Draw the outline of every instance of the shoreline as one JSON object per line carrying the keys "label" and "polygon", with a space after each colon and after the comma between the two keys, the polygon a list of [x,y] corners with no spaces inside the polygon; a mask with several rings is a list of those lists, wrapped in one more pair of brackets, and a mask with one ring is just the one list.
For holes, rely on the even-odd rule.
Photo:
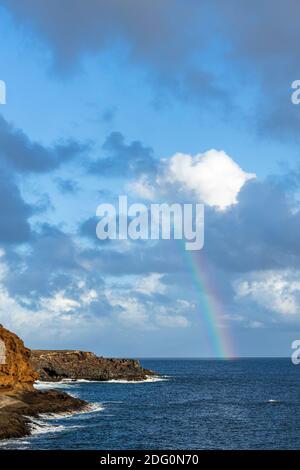
{"label": "shoreline", "polygon": [[[0,364],[0,440],[25,437],[31,434],[33,418],[37,418],[43,414],[73,413],[77,411],[83,411],[88,409],[89,403],[58,389],[59,383],[68,380],[69,385],[76,381],[119,382],[134,383],[158,380],[154,372],[143,368],[138,360],[109,358],[100,357],[91,352],[76,350],[29,350],[18,336],[0,325],[0,341],[5,347],[5,356]],[[41,381],[36,384],[37,379]]]}
{"label": "shoreline", "polygon": [[32,418],[38,418],[42,415],[61,414],[61,416],[84,412],[88,412],[93,409],[93,404],[80,399],[67,392],[58,390],[54,387],[59,385],[66,386],[81,383],[93,383],[136,384],[149,383],[168,380],[166,377],[158,376],[149,376],[142,380],[118,380],[96,381],[68,379],[53,382],[49,382],[37,380],[33,386],[33,390],[22,391],[17,392],[13,391],[0,393],[0,441],[8,439],[21,438],[32,435]]}
{"label": "shoreline", "polygon": [[37,390],[44,390],[60,388],[69,388],[68,386],[76,385],[81,384],[133,384],[152,383],[169,380],[171,376],[159,375],[150,375],[142,379],[133,380],[129,379],[118,379],[98,380],[74,379],[62,379],[54,381],[41,380],[37,380],[34,384],[34,388]]}
{"label": "shoreline", "polygon": [[54,390],[42,391],[34,389],[30,390],[15,392],[0,393],[0,440],[25,437],[32,434],[31,419],[45,413],[73,413],[79,411],[83,411],[90,405],[83,400],[74,397],[64,392]]}

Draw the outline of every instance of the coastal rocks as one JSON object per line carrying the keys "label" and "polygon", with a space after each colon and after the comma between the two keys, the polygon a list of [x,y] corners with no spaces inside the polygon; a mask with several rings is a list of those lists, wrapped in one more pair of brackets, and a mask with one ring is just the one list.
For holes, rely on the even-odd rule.
{"label": "coastal rocks", "polygon": [[43,350],[32,350],[32,365],[39,375],[40,380],[49,381],[57,381],[65,379],[72,379],[76,380],[80,379],[97,381],[118,380],[126,380],[130,381],[145,380],[149,375],[153,375],[153,372],[142,368],[138,360],[126,359],[116,359],[99,357],[90,352],[74,350],[55,350],[51,351]]}
{"label": "coastal rocks", "polygon": [[0,439],[16,438],[25,436],[31,434],[31,422],[30,417],[36,417],[43,413],[56,413],[65,412],[70,413],[81,410],[88,407],[87,403],[71,396],[65,393],[53,390],[47,391],[35,391],[15,392],[8,395],[0,394]]}
{"label": "coastal rocks", "polygon": [[25,347],[22,340],[16,335],[7,330],[0,324],[0,439],[16,437],[20,437],[30,434],[31,429],[30,425],[31,423],[30,418],[43,413],[73,412],[84,408],[88,406],[86,402],[70,396],[67,394],[53,390],[47,391],[39,391],[34,389],[33,385],[38,376],[32,366],[30,359],[31,354],[29,349]]}
{"label": "coastal rocks", "polygon": [[33,383],[37,378],[37,374],[34,370],[30,362],[30,350],[25,347],[23,341],[16,335],[12,333],[0,325],[0,391],[19,390],[32,389]]}

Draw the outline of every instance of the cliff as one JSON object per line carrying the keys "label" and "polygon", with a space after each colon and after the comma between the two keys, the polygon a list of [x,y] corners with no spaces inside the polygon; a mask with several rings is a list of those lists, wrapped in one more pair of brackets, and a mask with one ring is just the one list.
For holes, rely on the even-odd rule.
{"label": "cliff", "polygon": [[34,381],[37,379],[38,375],[34,370],[30,362],[30,350],[25,347],[23,341],[16,335],[7,330],[0,324],[0,391],[17,390],[28,390],[32,389]]}
{"label": "cliff", "polygon": [[25,347],[22,340],[16,335],[7,330],[0,324],[0,439],[24,436],[30,433],[30,416],[36,416],[41,413],[58,412],[71,412],[75,410],[81,409],[87,406],[86,402],[57,391],[50,391],[42,392],[34,389],[33,384],[39,375],[33,369],[30,359],[31,354],[29,349]]}
{"label": "cliff", "polygon": [[97,381],[118,380],[143,380],[149,375],[153,375],[152,371],[143,369],[138,360],[126,359],[116,359],[99,357],[90,352],[74,350],[54,350],[50,351],[44,350],[33,350],[31,359],[34,369],[38,372],[40,380],[49,381],[56,381],[64,379],[81,379]]}

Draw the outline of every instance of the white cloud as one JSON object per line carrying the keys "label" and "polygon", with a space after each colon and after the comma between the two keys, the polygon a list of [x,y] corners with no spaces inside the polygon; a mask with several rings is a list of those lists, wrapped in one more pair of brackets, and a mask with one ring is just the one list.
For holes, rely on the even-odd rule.
{"label": "white cloud", "polygon": [[149,315],[146,310],[145,306],[135,298],[123,298],[115,302],[114,305],[122,308],[122,311],[118,315],[118,320],[126,326],[135,326],[144,329],[151,329],[152,327],[150,321]]}
{"label": "white cloud", "polygon": [[53,297],[43,298],[41,299],[40,303],[41,307],[56,313],[59,312],[68,312],[72,311],[81,306],[81,304],[77,301],[73,299],[66,297],[64,291],[58,291]]}
{"label": "white cloud", "polygon": [[139,195],[142,199],[150,200],[154,200],[155,198],[155,188],[149,181],[146,176],[147,175],[142,175],[138,180],[129,184],[129,190],[134,192],[134,193]]}
{"label": "white cloud", "polygon": [[[140,330],[154,330],[160,328],[184,328],[190,323],[183,314],[188,308],[190,304],[184,300],[178,300],[168,307],[162,306],[151,297],[152,293],[165,293],[166,287],[161,280],[164,274],[152,273],[147,276],[134,279],[130,285],[114,285],[112,289],[107,288],[101,293],[112,309],[111,315],[106,317],[90,314],[89,309],[90,304],[98,299],[99,293],[94,289],[88,289],[84,281],[78,282],[67,290],[59,290],[51,296],[43,297],[35,300],[33,309],[32,299],[26,297],[20,298],[12,298],[0,278],[0,323],[22,337],[28,345],[32,344],[53,344],[68,341],[74,344],[81,342],[83,336],[87,338],[103,333],[109,327],[121,332],[123,327]],[[0,256],[0,274],[5,278],[7,267]],[[146,300],[141,300],[137,293],[147,294]]]}
{"label": "white cloud", "polygon": [[157,273],[152,273],[147,276],[140,279],[138,280],[135,291],[146,295],[158,294],[162,294],[166,291],[166,287],[161,281],[163,274]]}
{"label": "white cloud", "polygon": [[[182,299],[180,299],[168,306],[162,305],[156,302],[151,298],[151,294],[159,292],[164,293],[166,288],[160,281],[163,274],[153,273],[148,276],[143,277],[135,283],[131,292],[128,292],[128,286],[125,290],[119,289],[107,289],[105,292],[110,305],[113,306],[115,313],[114,315],[120,323],[126,327],[134,327],[145,330],[151,330],[161,328],[186,328],[190,323],[184,314],[190,309],[194,308],[194,305]],[[136,294],[137,292],[145,294],[149,296],[147,300],[141,300]]]}
{"label": "white cloud", "polygon": [[203,153],[193,156],[181,153],[177,153],[168,159],[161,160],[160,171],[155,181],[152,181],[144,175],[138,180],[130,185],[132,190],[141,197],[149,199],[154,199],[156,195],[165,193],[173,187],[185,194],[192,194],[198,201],[217,208],[223,210],[233,204],[237,204],[237,197],[240,190],[247,181],[256,177],[255,173],[247,173],[229,156],[223,151],[219,151],[212,149]]}
{"label": "white cloud", "polygon": [[251,274],[248,279],[240,280],[235,283],[235,289],[237,298],[249,298],[254,301],[259,305],[271,311],[284,316],[294,316],[300,314],[300,273],[297,271],[289,270],[279,271],[269,270],[262,272],[256,272]]}
{"label": "white cloud", "polygon": [[166,178],[169,183],[178,183],[184,191],[192,191],[199,200],[210,206],[215,206],[222,210],[237,202],[237,196],[240,190],[247,180],[255,178],[255,174],[244,172],[225,152],[212,149],[202,154],[198,154],[193,157],[189,155],[178,153],[169,159],[166,174]]}
{"label": "white cloud", "polygon": [[187,318],[182,315],[172,315],[158,314],[155,316],[157,324],[160,326],[174,328],[179,328],[177,327],[184,328],[188,326],[189,326],[189,322]]}
{"label": "white cloud", "polygon": [[98,298],[98,295],[94,288],[89,290],[85,291],[80,297],[81,302],[85,305],[89,305],[93,302]]}

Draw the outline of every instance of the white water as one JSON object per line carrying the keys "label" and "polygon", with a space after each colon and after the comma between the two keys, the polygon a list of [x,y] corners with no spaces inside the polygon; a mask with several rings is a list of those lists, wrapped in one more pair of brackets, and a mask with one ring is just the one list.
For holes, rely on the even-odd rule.
{"label": "white water", "polygon": [[147,376],[147,378],[143,380],[135,380],[115,379],[104,381],[94,381],[82,379],[75,380],[71,379],[65,379],[57,382],[53,382],[35,381],[34,387],[39,390],[43,390],[59,388],[70,388],[74,385],[82,383],[96,383],[100,384],[109,383],[134,384],[141,383],[151,383],[170,380],[168,376]]}
{"label": "white water", "polygon": [[152,383],[156,382],[165,381],[169,380],[167,376],[147,376],[147,378],[143,380],[137,380],[129,381],[131,380],[114,379],[103,382],[100,383],[117,383],[128,384],[147,383]]}

